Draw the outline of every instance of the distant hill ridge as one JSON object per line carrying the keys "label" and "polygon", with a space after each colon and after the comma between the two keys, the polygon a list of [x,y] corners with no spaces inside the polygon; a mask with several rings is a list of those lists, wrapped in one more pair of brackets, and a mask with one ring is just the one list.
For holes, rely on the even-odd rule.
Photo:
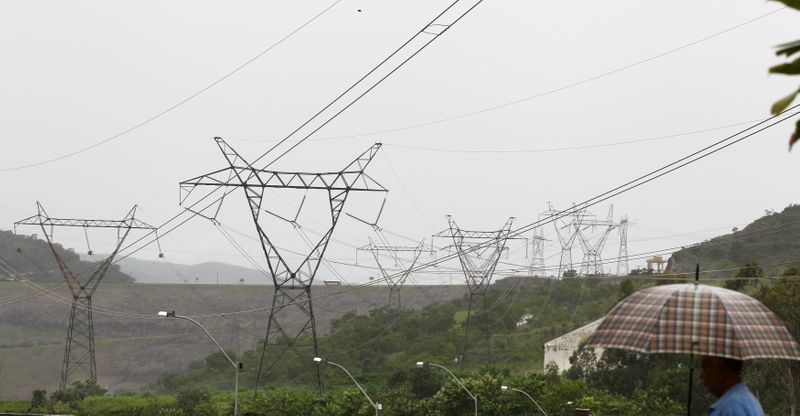
{"label": "distant hill ridge", "polygon": [[785,268],[800,266],[800,205],[792,204],[779,213],[768,211],[766,215],[756,220],[740,230],[711,239],[695,246],[679,250],[673,254],[666,269],[667,273],[689,273],[693,271],[696,264],[700,264],[701,270],[721,270],[708,275],[715,277],[731,277],[736,274],[738,268],[748,263],[757,263],[767,275],[780,274]]}
{"label": "distant hill ridge", "polygon": [[153,260],[144,260],[128,257],[119,262],[122,271],[135,277],[136,282],[157,284],[170,283],[229,284],[272,284],[271,279],[258,270],[219,262],[206,262],[192,265],[172,263],[169,259]]}

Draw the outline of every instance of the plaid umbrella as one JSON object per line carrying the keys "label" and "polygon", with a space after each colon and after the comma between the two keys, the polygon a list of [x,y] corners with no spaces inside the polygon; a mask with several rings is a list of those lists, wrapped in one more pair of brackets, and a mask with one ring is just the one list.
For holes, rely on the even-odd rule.
{"label": "plaid umbrella", "polygon": [[794,339],[771,311],[758,301],[742,293],[722,288],[693,283],[657,286],[639,291],[631,295],[613,308],[586,342],[587,347],[617,348],[649,353],[687,353],[725,357],[742,360],[757,358],[771,358],[800,360],[800,344]]}

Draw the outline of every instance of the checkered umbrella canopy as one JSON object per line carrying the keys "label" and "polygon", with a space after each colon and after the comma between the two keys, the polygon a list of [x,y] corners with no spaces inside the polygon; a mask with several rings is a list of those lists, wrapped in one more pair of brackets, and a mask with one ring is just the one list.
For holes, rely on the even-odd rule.
{"label": "checkered umbrella canopy", "polygon": [[772,312],[758,301],[744,294],[722,288],[693,283],[656,286],[636,292],[615,306],[586,342],[586,347],[618,348],[649,353],[690,353],[739,359],[772,358],[800,360],[800,346]]}

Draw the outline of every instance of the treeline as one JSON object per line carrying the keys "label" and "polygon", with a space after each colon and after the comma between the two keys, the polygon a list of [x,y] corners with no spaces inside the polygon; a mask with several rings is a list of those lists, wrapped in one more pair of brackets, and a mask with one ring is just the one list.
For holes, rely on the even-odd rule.
{"label": "treeline", "polygon": [[[528,378],[545,381],[537,390],[549,407],[548,414],[569,414],[565,402],[579,403],[593,409],[594,414],[680,414],[686,403],[689,365],[696,366],[694,386],[695,415],[703,415],[714,399],[704,391],[699,378],[699,364],[682,355],[649,355],[609,349],[601,358],[581,349],[572,357],[573,368],[561,375],[552,366],[542,373],[543,343],[604,315],[617,302],[634,291],[648,285],[674,283],[670,281],[593,279],[539,280],[533,286],[518,278],[498,283],[487,299],[488,313],[474,315],[464,369],[456,373],[473,383],[524,383]],[[394,312],[383,309],[374,310],[369,316],[348,314],[334,323],[332,333],[320,340],[320,354],[346,367],[372,392],[389,404],[394,400],[427,403],[448,383],[444,374],[423,374],[413,365],[417,361],[432,361],[456,369],[459,365],[453,361],[461,347],[466,299],[437,303],[417,311]],[[779,279],[764,278],[764,271],[752,263],[740,269],[735,279],[719,283],[757,298],[777,314],[796,339],[800,337],[800,272],[794,268],[785,269]],[[755,360],[746,364],[746,380],[769,414],[788,414],[800,391],[800,367],[796,362],[780,360]],[[231,388],[230,364],[219,354],[212,354],[192,372],[167,377],[153,387],[158,391],[175,392],[186,386],[223,390]],[[261,383],[279,389],[313,385],[314,375],[292,355],[288,354]],[[245,369],[241,378],[246,385],[254,383],[261,348],[242,354]],[[350,386],[345,374],[327,366],[323,375],[325,382],[333,386]],[[479,329],[486,322],[491,330],[491,362]],[[397,414],[469,414],[456,411],[449,413],[425,413],[427,404],[417,408],[410,404],[401,407],[417,410]],[[516,326],[522,315],[533,315],[526,323]],[[430,380],[427,393],[421,395],[423,380]],[[322,400],[312,392],[307,392],[309,400]],[[491,395],[492,388],[484,387],[485,395]]]}
{"label": "treeline", "polygon": [[[55,282],[62,281],[64,277],[58,266],[46,241],[34,235],[18,235],[10,231],[0,230],[0,258],[12,268],[15,273],[9,273],[4,266],[0,271],[0,281],[22,278],[38,282]],[[93,269],[96,263],[81,260],[79,255],[71,248],[64,248],[61,244],[55,243],[54,247],[72,272],[76,274]],[[136,279],[120,271],[119,265],[111,265],[104,278],[103,283],[133,283]]]}
{"label": "treeline", "polygon": [[[604,279],[588,279],[558,280],[535,278],[517,279],[495,283],[487,295],[485,315],[481,302],[473,306],[467,350],[464,359],[465,370],[478,371],[488,365],[510,368],[520,372],[542,371],[543,365],[543,343],[594,320],[605,314],[619,298],[617,282]],[[365,380],[383,380],[395,373],[405,371],[418,361],[425,360],[451,365],[461,350],[466,322],[468,300],[466,296],[462,299],[435,303],[419,310],[394,311],[385,309],[375,309],[367,316],[350,313],[333,322],[331,334],[319,338],[319,354],[344,366]],[[220,375],[229,372],[230,365],[220,352],[190,366],[192,371],[168,376],[152,387],[157,392],[174,392],[183,386],[223,389],[230,388],[229,377]],[[312,385],[316,373],[289,351],[261,380],[262,385]],[[243,385],[255,385],[263,344],[237,358],[245,365],[239,381]],[[324,377],[336,379],[343,376],[328,370]],[[518,327],[518,322],[525,315],[532,316]],[[490,346],[486,344],[487,332],[491,340]],[[528,286],[525,281],[536,281]]]}
{"label": "treeline", "polygon": [[[532,402],[523,394],[499,389],[503,384],[528,392],[549,415],[572,415],[575,408],[590,408],[593,415],[663,415],[684,414],[687,395],[689,365],[695,365],[694,415],[702,415],[715,399],[703,390],[698,363],[684,355],[656,354],[650,355],[609,349],[599,358],[592,350],[580,349],[571,357],[572,368],[562,373],[552,364],[542,371],[543,343],[603,315],[617,302],[642,286],[664,283],[650,280],[573,279],[558,281],[542,279],[533,284],[520,278],[498,282],[487,298],[487,314],[476,314],[472,320],[473,329],[486,325],[491,331],[491,362],[480,331],[476,329],[470,339],[463,370],[453,361],[462,341],[467,299],[436,303],[417,311],[374,310],[368,317],[349,313],[335,323],[331,335],[319,339],[322,356],[348,368],[364,387],[372,399],[383,404],[382,415],[469,415],[474,411],[472,398],[444,372],[432,367],[417,368],[415,361],[432,361],[449,367],[479,399],[479,414],[509,415],[538,413]],[[151,386],[151,393],[118,396],[84,397],[52,394],[44,406],[77,414],[140,415],[230,415],[233,404],[233,369],[220,352],[194,364],[190,372],[172,375]],[[259,392],[252,392],[261,352],[260,347],[240,355],[245,368],[240,374],[240,414],[273,415],[372,415],[374,410],[343,372],[331,366],[322,366],[326,392],[321,395],[314,387],[314,372],[290,352],[262,380]],[[758,265],[750,264],[738,271],[740,278],[723,282],[727,287],[749,293],[776,313],[795,337],[800,337],[800,270],[786,268],[779,279],[766,279]],[[752,391],[759,397],[767,414],[790,414],[800,390],[800,367],[796,361],[756,360],[746,363],[745,378]],[[518,320],[524,315],[533,315],[524,324]],[[60,397],[80,398],[65,402]]]}

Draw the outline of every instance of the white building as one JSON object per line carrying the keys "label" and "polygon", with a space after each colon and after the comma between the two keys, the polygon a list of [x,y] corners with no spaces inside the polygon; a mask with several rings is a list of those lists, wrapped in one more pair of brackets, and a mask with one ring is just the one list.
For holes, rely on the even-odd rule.
{"label": "white building", "polygon": [[[592,334],[603,320],[603,318],[599,319],[552,340],[545,343],[544,363],[545,367],[551,362],[555,362],[558,366],[559,370],[563,372],[571,367],[569,359],[578,348],[578,346]],[[598,358],[602,355],[604,349],[596,348],[595,352]]]}

